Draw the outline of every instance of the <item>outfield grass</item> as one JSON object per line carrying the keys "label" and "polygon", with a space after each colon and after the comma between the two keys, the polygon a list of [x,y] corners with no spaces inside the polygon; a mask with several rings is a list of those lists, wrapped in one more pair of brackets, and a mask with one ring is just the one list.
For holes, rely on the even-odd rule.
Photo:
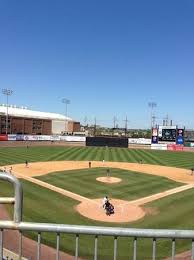
{"label": "outfield grass", "polygon": [[121,178],[122,182],[109,185],[95,180],[98,177],[106,176],[106,168],[92,168],[90,169],[72,170],[70,171],[56,172],[41,176],[37,177],[36,178],[56,186],[73,192],[86,197],[91,198],[102,198],[106,195],[113,198],[127,200],[131,200],[147,196],[183,185],[183,184],[173,181],[163,177],[151,175],[120,169],[111,169],[111,176]]}
{"label": "outfield grass", "polygon": [[[151,215],[147,216],[143,219],[133,223],[118,224],[98,222],[84,218],[72,209],[77,205],[78,202],[49,190],[26,181],[22,181],[24,192],[24,205],[23,220],[33,222],[46,222],[71,224],[90,225],[113,226],[127,227],[146,228],[163,228],[186,229],[194,229],[194,223],[193,219],[194,211],[193,203],[194,189],[193,189],[164,198],[146,205],[147,208],[151,208],[158,212],[157,215]],[[98,247],[100,260],[109,260],[113,259],[113,238],[106,238],[100,237]],[[133,244],[131,239],[123,238],[118,239],[118,259],[132,259],[133,250],[132,249]],[[86,236],[80,236],[80,255],[88,259],[92,259],[94,244],[94,237]],[[146,258],[151,260],[152,240],[138,239],[138,259],[141,260]],[[69,235],[62,235],[61,238],[60,249],[73,254],[75,246],[75,236]],[[170,255],[171,245],[169,240],[162,239],[157,242],[157,254],[160,258]],[[55,247],[56,239],[56,235],[43,233],[43,238],[42,242]],[[0,182],[0,196],[11,196],[10,188],[10,184]],[[179,252],[190,249],[189,246],[192,245],[185,241],[179,242],[177,247]],[[37,240],[37,234],[29,233],[27,235]]]}
{"label": "outfield grass", "polygon": [[143,163],[176,167],[185,168],[190,168],[194,166],[194,153],[184,152],[160,151],[146,150],[119,148],[92,147],[61,147],[51,146],[49,147],[31,147],[27,149],[26,147],[8,148],[0,148],[0,165],[23,163],[27,160],[30,162],[40,161],[69,160],[103,161],[103,159],[106,161],[111,161],[130,162],[134,163],[143,160]]}

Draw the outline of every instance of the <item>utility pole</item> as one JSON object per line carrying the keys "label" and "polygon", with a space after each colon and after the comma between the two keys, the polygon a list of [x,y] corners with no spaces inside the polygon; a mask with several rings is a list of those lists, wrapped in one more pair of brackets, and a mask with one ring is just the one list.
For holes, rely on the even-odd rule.
{"label": "utility pole", "polygon": [[113,128],[116,128],[116,122],[118,121],[115,115],[113,118]]}
{"label": "utility pole", "polygon": [[129,119],[128,121],[127,115],[125,121],[124,119],[125,125],[125,136],[127,136],[127,131],[128,125]]}
{"label": "utility pole", "polygon": [[116,128],[116,122],[118,121],[115,115],[113,118],[113,123],[112,136],[114,135],[114,131]]}
{"label": "utility pole", "polygon": [[87,126],[87,122],[88,120],[86,115],[84,118],[84,126],[85,128]]}
{"label": "utility pole", "polygon": [[94,136],[96,136],[96,116],[94,119]]}
{"label": "utility pole", "polygon": [[7,96],[6,101],[7,112],[6,113],[6,136],[8,133],[8,97],[12,95],[13,91],[9,89],[2,89],[2,93]]}
{"label": "utility pole", "polygon": [[154,129],[156,127],[155,123],[156,119],[156,116],[154,114],[152,117],[152,122]]}
{"label": "utility pole", "polygon": [[154,112],[154,108],[157,107],[157,103],[153,102],[149,102],[148,105],[151,109],[151,123],[150,128],[152,133],[152,128],[155,123],[155,117],[153,120]]}
{"label": "utility pole", "polygon": [[165,118],[164,117],[163,122],[164,126],[168,126],[169,122],[169,118],[168,113]]}

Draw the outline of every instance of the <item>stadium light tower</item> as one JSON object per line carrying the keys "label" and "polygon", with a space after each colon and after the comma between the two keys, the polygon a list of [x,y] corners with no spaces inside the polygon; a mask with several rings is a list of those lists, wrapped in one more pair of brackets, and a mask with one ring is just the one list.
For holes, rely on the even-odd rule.
{"label": "stadium light tower", "polygon": [[6,101],[7,112],[6,115],[6,136],[8,133],[8,97],[12,95],[13,91],[9,89],[2,89],[2,93],[7,96]]}
{"label": "stadium light tower", "polygon": [[62,101],[63,104],[64,102],[65,106],[65,114],[67,118],[67,105],[70,104],[70,100],[65,98],[63,98]]}
{"label": "stadium light tower", "polygon": [[[67,105],[70,104],[70,100],[65,98],[63,98],[62,101],[63,104],[64,102],[65,106],[65,115],[67,118]],[[67,123],[67,119],[66,117],[65,125],[65,129],[66,131],[68,130],[67,127],[68,129],[67,125],[68,127]]]}
{"label": "stadium light tower", "polygon": [[148,105],[150,107],[151,111],[151,130],[152,132],[152,127],[154,127],[153,122],[154,124],[153,119],[154,113],[153,112],[155,107],[157,107],[157,103],[153,102],[149,102]]}

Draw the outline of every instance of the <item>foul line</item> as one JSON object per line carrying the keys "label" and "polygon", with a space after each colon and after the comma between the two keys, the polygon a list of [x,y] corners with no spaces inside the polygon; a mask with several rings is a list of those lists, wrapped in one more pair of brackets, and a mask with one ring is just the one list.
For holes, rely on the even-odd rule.
{"label": "foul line", "polygon": [[13,172],[17,176],[24,179],[36,184],[43,187],[51,190],[66,196],[71,198],[80,202],[88,201],[89,202],[98,203],[88,198],[77,194],[64,189],[58,187],[45,182],[41,181],[37,179],[20,174]]}
{"label": "foul line", "polygon": [[123,204],[123,206],[127,205],[128,204],[133,204],[139,206],[143,205],[152,201],[154,201],[165,197],[170,195],[184,191],[190,189],[194,187],[194,184],[188,184],[186,185],[185,185],[162,192],[152,195],[135,200],[133,200]]}

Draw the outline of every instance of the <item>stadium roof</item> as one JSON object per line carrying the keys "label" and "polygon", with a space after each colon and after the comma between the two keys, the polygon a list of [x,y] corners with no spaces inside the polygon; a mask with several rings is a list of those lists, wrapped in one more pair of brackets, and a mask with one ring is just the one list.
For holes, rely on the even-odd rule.
{"label": "stadium roof", "polygon": [[[30,110],[25,107],[17,107],[13,105],[9,105],[8,108],[8,114],[11,116],[19,117],[32,118],[42,119],[57,120],[66,121],[64,120],[73,121],[72,119],[61,114],[44,112]],[[6,115],[7,113],[7,106],[3,104],[1,105],[0,103],[0,114]]]}

